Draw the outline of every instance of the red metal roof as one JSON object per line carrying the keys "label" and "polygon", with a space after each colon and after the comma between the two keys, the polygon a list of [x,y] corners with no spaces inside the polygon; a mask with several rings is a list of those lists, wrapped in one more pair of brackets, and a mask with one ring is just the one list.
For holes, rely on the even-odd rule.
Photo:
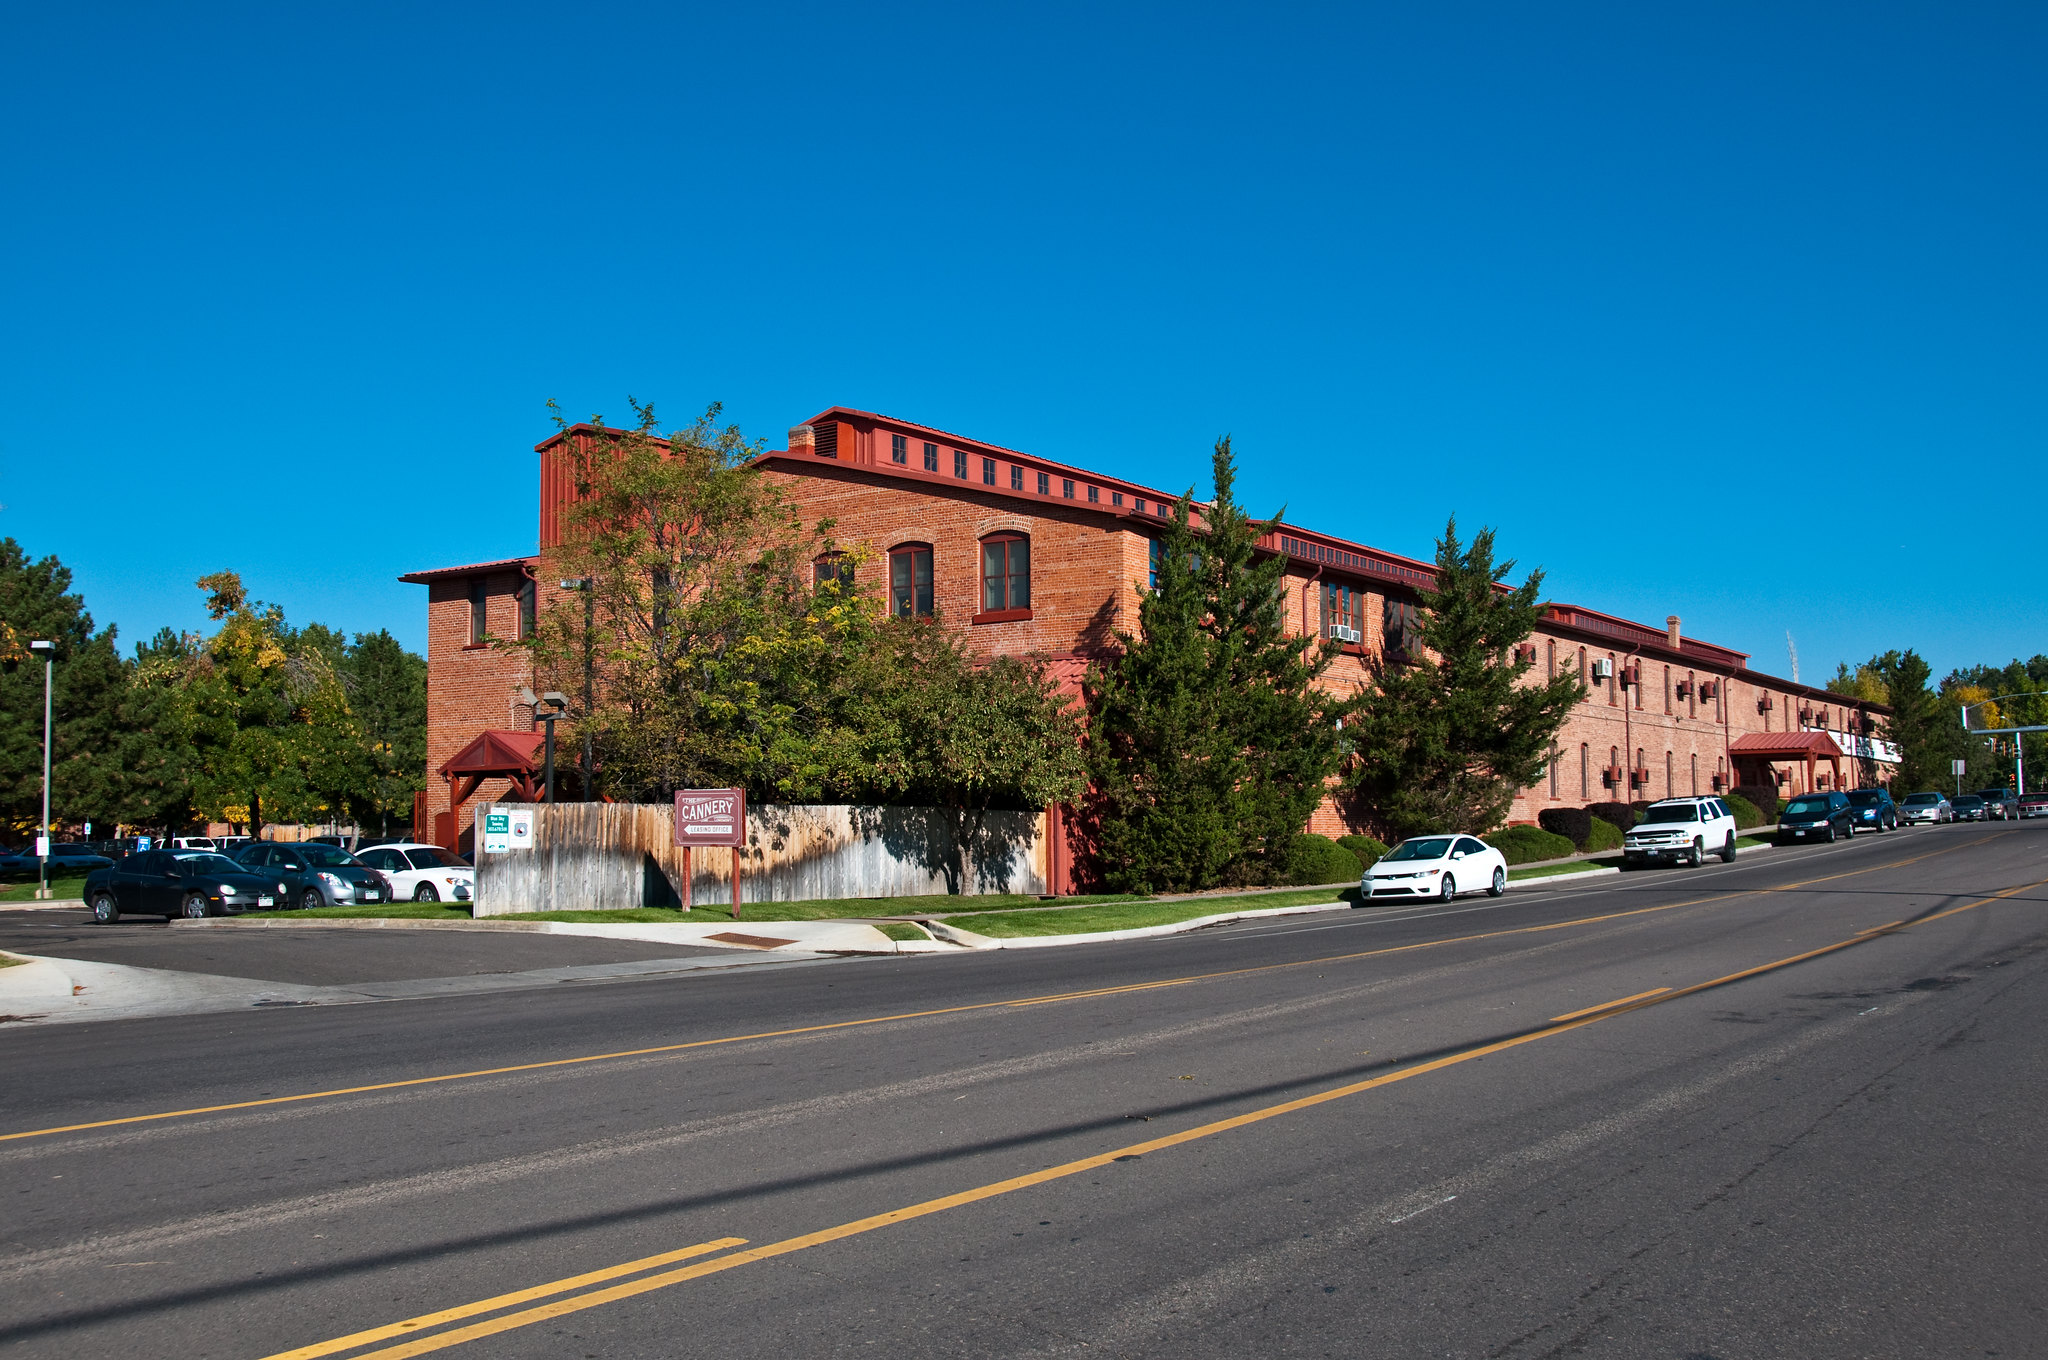
{"label": "red metal roof", "polygon": [[524,775],[538,768],[540,752],[545,739],[544,733],[503,730],[486,730],[446,761],[438,771],[444,776]]}
{"label": "red metal roof", "polygon": [[401,582],[424,584],[437,580],[469,576],[536,565],[540,559],[536,556],[421,571],[402,575],[398,578]]}
{"label": "red metal roof", "polygon": [[1730,747],[1731,753],[1748,755],[1832,758],[1845,754],[1829,733],[1822,730],[1778,733],[1751,733],[1735,738]]}

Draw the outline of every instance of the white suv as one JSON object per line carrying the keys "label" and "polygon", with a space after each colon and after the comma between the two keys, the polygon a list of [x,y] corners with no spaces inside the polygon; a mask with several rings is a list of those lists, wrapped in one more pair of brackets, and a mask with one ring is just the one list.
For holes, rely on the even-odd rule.
{"label": "white suv", "polygon": [[1711,797],[1689,797],[1664,800],[1651,804],[1638,824],[1624,835],[1624,859],[1629,866],[1668,861],[1699,865],[1707,854],[1718,854],[1727,863],[1736,859],[1736,828],[1733,815],[1723,800]]}

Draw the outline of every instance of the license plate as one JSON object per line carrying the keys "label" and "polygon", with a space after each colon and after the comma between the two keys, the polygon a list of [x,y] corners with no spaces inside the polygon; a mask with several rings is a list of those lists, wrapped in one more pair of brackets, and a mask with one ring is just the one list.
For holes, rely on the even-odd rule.
{"label": "license plate", "polygon": [[372,902],[380,900],[380,894],[376,891],[365,891],[360,895],[362,901],[368,902]]}
{"label": "license plate", "polygon": [[266,907],[274,905],[274,898],[269,895],[260,895],[257,900],[259,906],[264,906]]}

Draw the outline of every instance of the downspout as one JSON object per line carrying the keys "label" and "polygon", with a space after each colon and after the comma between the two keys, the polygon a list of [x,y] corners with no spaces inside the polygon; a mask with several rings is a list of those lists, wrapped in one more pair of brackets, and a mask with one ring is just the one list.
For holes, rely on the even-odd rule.
{"label": "downspout", "polygon": [[[1624,745],[1623,756],[1627,772],[1623,788],[1631,791],[1636,775],[1635,755],[1632,739],[1632,720],[1630,714],[1636,693],[1640,688],[1640,675],[1633,684],[1627,685],[1622,706],[1624,715]],[[1638,643],[1624,657],[1623,674],[1627,673],[1626,659],[1636,656],[1642,644]],[[1634,799],[1624,799],[1626,803]]]}

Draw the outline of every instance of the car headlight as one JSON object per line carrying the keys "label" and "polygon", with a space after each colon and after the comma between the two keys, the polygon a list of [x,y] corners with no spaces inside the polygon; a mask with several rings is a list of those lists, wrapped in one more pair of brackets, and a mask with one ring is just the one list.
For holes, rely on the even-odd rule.
{"label": "car headlight", "polygon": [[237,889],[230,885],[223,884],[215,885],[216,894],[220,896],[226,897],[235,895]]}
{"label": "car headlight", "polygon": [[344,890],[348,885],[337,875],[323,871],[318,874],[318,879],[329,887],[338,890]]}

